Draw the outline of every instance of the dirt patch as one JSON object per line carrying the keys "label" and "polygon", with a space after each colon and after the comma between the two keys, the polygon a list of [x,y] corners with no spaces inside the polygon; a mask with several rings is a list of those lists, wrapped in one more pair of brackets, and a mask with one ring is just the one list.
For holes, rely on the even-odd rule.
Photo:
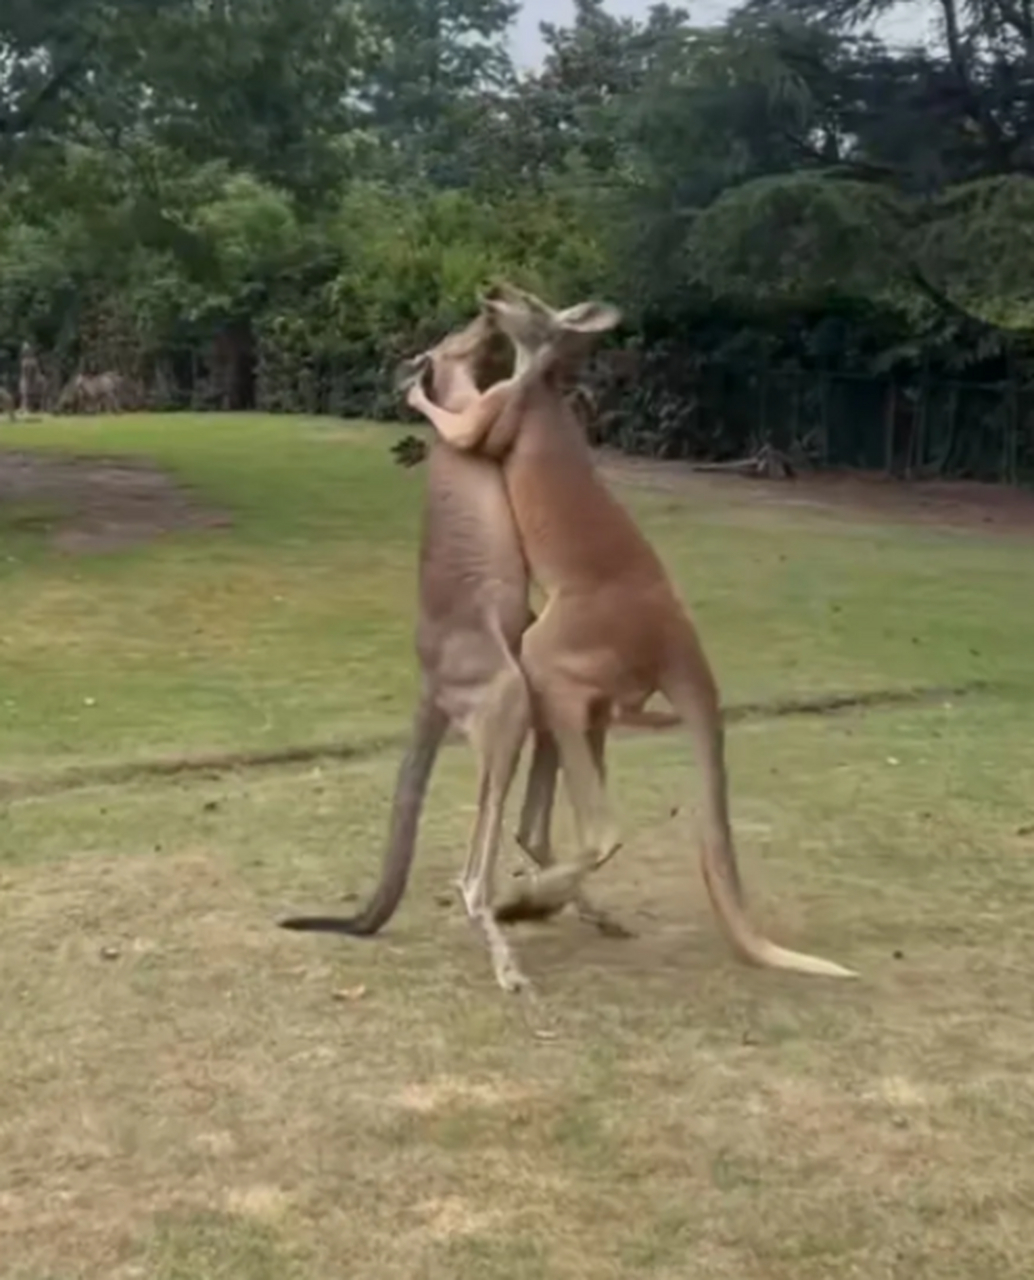
{"label": "dirt patch", "polygon": [[419,1083],[410,1083],[397,1095],[396,1103],[405,1110],[427,1115],[455,1106],[496,1107],[512,1107],[533,1097],[533,1090],[526,1084],[506,1079],[494,1080],[472,1080],[455,1076],[442,1076],[433,1080]]}
{"label": "dirt patch", "polygon": [[607,479],[684,496],[726,494],[738,501],[775,506],[796,506],[876,520],[888,520],[999,533],[1034,533],[1034,492],[1008,486],[970,481],[904,481],[876,473],[837,471],[801,475],[792,480],[770,480],[694,471],[690,463],[626,457],[606,449],[598,455]]}
{"label": "dirt patch", "polygon": [[473,1208],[470,1202],[462,1197],[451,1195],[442,1198],[421,1201],[414,1206],[414,1213],[425,1225],[428,1236],[435,1242],[444,1242],[455,1238],[488,1234],[506,1219],[500,1211],[479,1211]]}
{"label": "dirt patch", "polygon": [[13,504],[47,512],[45,520],[38,517],[31,524],[49,532],[54,547],[72,553],[103,552],[149,541],[158,536],[182,530],[226,527],[231,523],[228,514],[203,507],[166,474],[148,462],[121,457],[79,456],[0,450],[0,504]]}
{"label": "dirt patch", "polygon": [[225,1197],[227,1211],[246,1217],[269,1221],[276,1221],[282,1218],[287,1211],[290,1201],[288,1195],[278,1187],[268,1184],[258,1184],[242,1187],[233,1187],[228,1190]]}

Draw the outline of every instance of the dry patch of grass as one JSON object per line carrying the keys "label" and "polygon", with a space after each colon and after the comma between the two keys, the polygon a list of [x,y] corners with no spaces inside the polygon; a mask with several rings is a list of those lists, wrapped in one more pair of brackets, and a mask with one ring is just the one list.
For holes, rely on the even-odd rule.
{"label": "dry patch of grass", "polygon": [[133,459],[62,456],[4,450],[0,455],[0,501],[6,513],[14,508],[15,519],[4,522],[15,532],[43,531],[52,537],[55,548],[71,553],[104,551],[128,546],[182,529],[216,529],[229,523],[220,513],[200,510],[163,472]]}
{"label": "dry patch of grass", "polygon": [[[4,820],[4,849],[59,830],[43,862],[8,866],[0,896],[0,1046],[1,1250],[22,1277],[470,1277],[720,1277],[813,1280],[839,1274],[1025,1277],[1024,1221],[1034,1187],[1029,1052],[1033,846],[1014,821],[1034,757],[1022,717],[991,697],[963,710],[892,711],[832,722],[776,721],[734,729],[730,741],[743,868],[759,917],[776,936],[858,965],[863,981],[848,985],[758,974],[731,961],[699,884],[688,842],[686,748],[672,737],[621,739],[612,768],[630,842],[597,889],[637,933],[627,942],[601,938],[572,918],[517,931],[517,943],[558,1035],[544,1042],[493,985],[483,949],[447,888],[463,855],[474,778],[467,751],[447,750],[434,786],[420,859],[400,914],[380,939],[353,942],[286,935],[272,925],[279,910],[367,888],[375,869],[395,760],[87,792],[13,804]],[[970,766],[979,755],[988,774],[1010,760],[997,788],[986,788]]]}

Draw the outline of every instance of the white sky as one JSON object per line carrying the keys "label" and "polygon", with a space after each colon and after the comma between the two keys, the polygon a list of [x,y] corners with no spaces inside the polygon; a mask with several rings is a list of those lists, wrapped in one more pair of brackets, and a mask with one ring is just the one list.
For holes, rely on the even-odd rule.
{"label": "white sky", "polygon": [[[573,9],[572,0],[524,0],[523,10],[516,25],[513,47],[517,64],[524,67],[534,66],[542,56],[542,46],[538,34],[538,23],[545,20],[565,25],[571,20]],[[879,25],[880,34],[890,42],[912,42],[922,36],[930,26],[934,10],[931,0],[901,0]],[[705,25],[720,21],[733,6],[730,0],[683,0],[682,7],[686,8],[695,22]],[[643,18],[647,14],[652,0],[608,0],[607,7],[616,14]]]}

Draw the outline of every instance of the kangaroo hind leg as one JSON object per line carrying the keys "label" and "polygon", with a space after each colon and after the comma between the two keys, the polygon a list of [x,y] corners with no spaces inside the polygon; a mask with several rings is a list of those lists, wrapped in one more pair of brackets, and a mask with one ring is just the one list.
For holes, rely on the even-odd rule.
{"label": "kangaroo hind leg", "polygon": [[505,665],[489,686],[467,729],[479,762],[479,786],[478,811],[470,841],[467,862],[460,887],[468,915],[482,933],[487,942],[497,982],[506,991],[517,992],[530,987],[504,936],[492,911],[496,866],[505,804],[531,722],[530,696],[521,670],[515,663]]}

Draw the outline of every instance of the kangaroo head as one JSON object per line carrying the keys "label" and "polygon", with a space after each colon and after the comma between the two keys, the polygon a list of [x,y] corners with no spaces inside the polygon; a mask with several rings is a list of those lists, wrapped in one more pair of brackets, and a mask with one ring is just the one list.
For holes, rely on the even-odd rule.
{"label": "kangaroo head", "polygon": [[509,337],[515,348],[515,374],[523,373],[542,346],[551,345],[556,351],[556,363],[568,367],[583,359],[594,339],[603,333],[614,329],[621,321],[621,311],[610,304],[589,300],[564,309],[554,309],[533,294],[506,282],[497,282],[481,296],[482,314],[491,317],[498,329]]}
{"label": "kangaroo head", "polygon": [[461,409],[481,391],[511,374],[513,367],[513,347],[490,316],[482,312],[463,328],[448,335],[435,345],[400,363],[396,370],[395,389],[403,394],[419,377],[424,380],[424,390],[431,400],[444,408]]}

